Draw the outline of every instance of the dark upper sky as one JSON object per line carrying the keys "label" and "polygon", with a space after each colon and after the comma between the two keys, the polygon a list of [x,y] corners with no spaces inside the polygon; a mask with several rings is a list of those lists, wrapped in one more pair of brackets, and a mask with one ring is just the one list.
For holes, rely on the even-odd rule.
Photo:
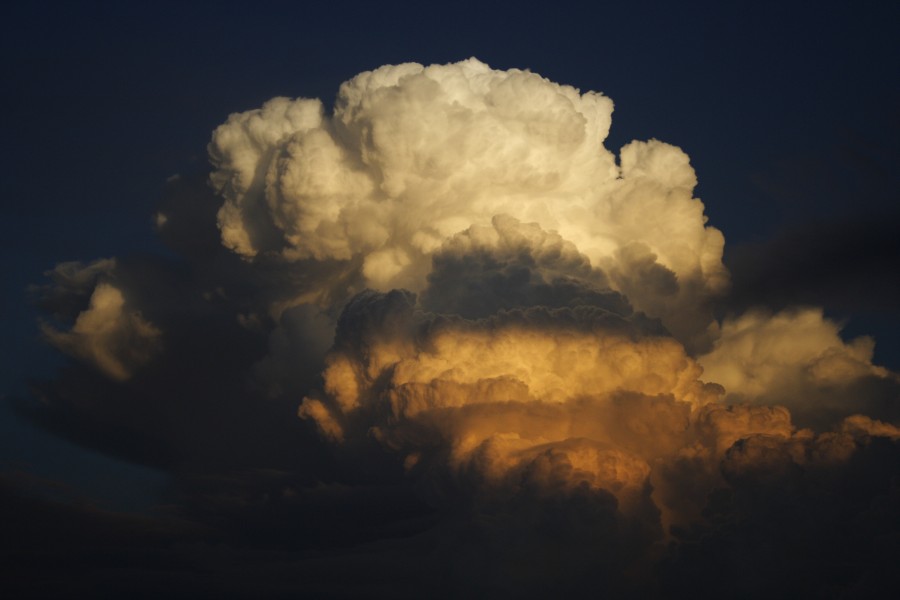
{"label": "dark upper sky", "polygon": [[[876,362],[900,368],[900,323],[897,282],[898,72],[898,4],[887,2],[593,3],[588,9],[559,3],[234,2],[208,3],[34,2],[0,8],[2,59],[2,258],[4,285],[0,331],[4,369],[0,381],[5,396],[26,394],[26,378],[50,375],[61,360],[38,339],[37,311],[29,305],[27,289],[58,262],[145,253],[167,254],[154,235],[151,218],[168,176],[205,172],[210,132],[231,113],[254,108],[273,96],[322,97],[327,107],[341,82],[362,71],[398,62],[447,63],[474,56],[496,69],[527,68],[553,81],[607,94],[616,104],[608,147],[614,151],[630,140],[656,138],[681,147],[690,155],[710,223],[725,233],[726,263],[735,267],[736,309],[753,302],[778,307],[797,302],[824,305],[827,313],[846,320],[848,332],[876,337]],[[0,412],[3,459],[42,475],[67,478],[89,489],[102,489],[113,504],[140,506],[163,477],[79,451],[21,422],[6,407]],[[111,490],[99,482],[114,473],[132,483],[129,492]]]}

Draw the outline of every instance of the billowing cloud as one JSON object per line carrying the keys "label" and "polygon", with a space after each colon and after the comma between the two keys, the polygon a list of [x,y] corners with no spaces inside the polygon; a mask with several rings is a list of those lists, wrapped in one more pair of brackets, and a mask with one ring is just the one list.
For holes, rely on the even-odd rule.
{"label": "billowing cloud", "polygon": [[526,224],[506,215],[494,216],[491,226],[474,226],[452,237],[432,255],[432,268],[422,300],[423,307],[432,312],[461,315],[470,318],[487,317],[503,309],[543,306],[551,308],[595,306],[623,316],[631,315],[632,310],[627,298],[609,288],[609,281],[603,271],[591,265],[590,260],[557,233],[544,231],[537,223]]}
{"label": "billowing cloud", "polygon": [[708,378],[725,386],[731,401],[785,405],[802,418],[805,425],[827,427],[854,412],[866,411],[881,418],[898,418],[896,398],[900,395],[900,382],[897,375],[872,363],[875,340],[865,335],[845,343],[839,334],[840,326],[824,317],[821,309],[795,308],[773,314],[764,310],[751,310],[737,317],[724,320],[721,334],[712,351],[698,358]]}
{"label": "billowing cloud", "polygon": [[[78,314],[69,331],[60,331],[48,324],[43,324],[42,331],[49,342],[64,352],[91,364],[110,377],[117,380],[127,380],[134,371],[145,364],[161,350],[160,330],[144,319],[139,312],[128,307],[121,290],[110,283],[99,280],[101,276],[114,268],[115,262],[111,260],[100,260],[83,267],[73,262],[61,265],[51,273],[57,282],[49,298],[45,299],[45,304],[53,304],[54,297],[79,296],[84,295],[84,289],[94,284],[90,295],[89,306]],[[63,299],[62,304],[70,304]]]}
{"label": "billowing cloud", "polygon": [[682,150],[659,141],[633,142],[622,149],[620,162],[602,145],[611,124],[612,102],[603,95],[558,85],[525,70],[497,71],[472,58],[459,64],[423,66],[415,64],[383,67],[357,76],[342,86],[331,116],[317,100],[277,98],[257,110],[233,115],[215,131],[209,150],[216,168],[211,180],[225,201],[217,216],[224,245],[248,258],[271,253],[287,260],[358,260],[367,286],[385,291],[398,286],[419,292],[425,285],[433,254],[448,238],[472,226],[486,227],[496,215],[507,215],[526,223],[537,222],[574,244],[596,266],[613,272],[612,287],[628,294],[633,306],[659,317],[679,336],[696,345],[708,341],[713,319],[704,305],[709,297],[723,292],[729,279],[721,261],[724,241],[720,231],[706,225],[702,203],[691,196],[697,178]]}
{"label": "billowing cloud", "polygon": [[[456,493],[515,495],[527,490],[574,490],[583,485],[612,495],[625,515],[638,511],[661,531],[699,518],[709,493],[724,483],[719,466],[744,440],[767,440],[802,464],[811,461],[846,461],[854,451],[859,434],[894,439],[897,428],[857,414],[841,421],[835,433],[797,429],[784,406],[726,405],[723,386],[702,381],[703,370],[672,337],[628,319],[594,307],[502,311],[486,319],[472,320],[416,312],[413,295],[394,291],[388,294],[364,293],[349,304],[341,318],[334,349],[327,355],[323,391],[302,401],[300,415],[315,422],[324,437],[340,445],[369,436],[397,455],[407,472],[424,478],[449,478]],[[745,463],[768,456],[746,448],[740,455]],[[834,381],[855,376],[832,371]]]}
{"label": "billowing cloud", "polygon": [[[381,589],[389,597],[412,580],[417,590],[442,579],[449,594],[537,596],[596,592],[622,596],[728,592],[721,544],[733,544],[742,560],[763,566],[774,561],[767,539],[819,554],[821,566],[777,570],[783,589],[797,590],[818,569],[850,564],[851,579],[833,588],[846,591],[878,576],[841,549],[879,520],[900,460],[899,376],[873,363],[873,339],[846,340],[822,309],[792,306],[778,312],[735,302],[722,261],[724,237],[708,224],[687,154],[658,140],[630,142],[616,155],[602,145],[611,125],[612,102],[601,94],[557,84],[528,71],[499,71],[473,59],[454,64],[383,66],[342,84],[333,109],[314,99],[273,98],[258,109],[232,115],[212,133],[210,187],[173,177],[154,223],[176,258],[136,258],[60,264],[35,295],[54,323],[43,326],[47,340],[74,360],[57,380],[36,386],[40,402],[22,410],[41,423],[91,447],[170,469],[177,516],[216,532],[203,539],[232,553],[220,561],[196,545],[177,564],[204,564],[227,580],[236,578],[226,565],[241,564],[246,577],[303,573],[303,581],[276,591],[331,593],[336,573],[357,593],[374,580],[398,582]],[[738,582],[732,589],[749,596],[773,586]],[[823,532],[839,520],[832,544]]]}

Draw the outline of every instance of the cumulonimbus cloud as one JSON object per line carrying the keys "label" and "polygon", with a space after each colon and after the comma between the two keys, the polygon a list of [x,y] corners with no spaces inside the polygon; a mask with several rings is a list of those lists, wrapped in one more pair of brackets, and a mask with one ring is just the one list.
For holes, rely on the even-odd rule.
{"label": "cumulonimbus cloud", "polygon": [[[721,525],[764,518],[743,500],[757,492],[769,500],[778,486],[797,492],[789,499],[798,507],[817,503],[809,490],[826,488],[858,464],[893,465],[898,438],[898,375],[874,364],[871,338],[845,341],[819,308],[793,307],[774,314],[758,308],[717,320],[730,277],[722,262],[724,237],[708,223],[687,154],[658,140],[630,142],[616,156],[602,145],[611,126],[612,100],[556,83],[524,70],[499,71],[473,59],[450,65],[399,64],[360,74],[342,85],[333,109],[314,99],[274,98],[258,109],[232,115],[212,134],[210,192],[185,191],[161,209],[157,228],[188,265],[103,262],[59,265],[38,296],[61,325],[44,328],[49,341],[87,368],[150,401],[141,410],[161,412],[157,420],[127,414],[129,404],[115,407],[133,428],[150,437],[157,422],[232,433],[290,418],[294,447],[275,435],[252,446],[260,464],[288,454],[307,479],[387,486],[408,482],[431,507],[466,507],[468,522],[496,545],[497,572],[528,571],[521,547],[539,553],[551,541],[571,566],[545,565],[551,579],[567,572],[581,582],[597,569],[607,569],[606,589],[622,589],[615,573],[645,573],[675,582],[672,565],[697,566],[686,542],[660,563],[662,543],[745,534]],[[179,464],[202,464],[201,442],[179,444]],[[48,404],[76,413],[80,403],[58,393]],[[228,410],[217,410],[217,394],[227,399]],[[871,489],[886,493],[884,477]],[[523,588],[497,583],[507,593]]]}

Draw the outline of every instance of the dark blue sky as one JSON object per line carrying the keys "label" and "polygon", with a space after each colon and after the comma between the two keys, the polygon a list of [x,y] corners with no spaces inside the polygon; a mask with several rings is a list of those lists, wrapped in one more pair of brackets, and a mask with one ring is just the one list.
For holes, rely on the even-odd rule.
{"label": "dark blue sky", "polygon": [[[588,9],[557,3],[314,3],[57,3],[36,3],[2,8],[2,187],[3,209],[2,391],[6,396],[26,394],[26,378],[50,375],[61,361],[40,342],[26,289],[58,262],[164,251],[152,232],[151,216],[169,175],[204,171],[209,133],[232,112],[250,109],[277,95],[333,98],[340,82],[378,65],[401,62],[444,63],[475,56],[495,68],[528,68],[552,80],[608,95],[617,103],[608,147],[615,150],[632,139],[656,138],[680,146],[690,155],[710,222],[725,233],[727,260],[742,247],[746,256],[763,256],[761,273],[770,273],[771,264],[820,247],[857,257],[845,264],[818,264],[815,251],[798,270],[815,262],[821,271],[810,285],[815,299],[802,289],[760,294],[774,306],[794,300],[823,303],[830,314],[847,319],[847,332],[873,334],[879,342],[876,362],[900,367],[900,329],[895,282],[890,281],[897,245],[878,246],[897,229],[898,5],[886,2],[597,3]],[[31,462],[24,468],[43,475],[65,477],[91,488],[112,474],[135,480],[130,492],[105,490],[113,501],[139,506],[145,485],[152,489],[162,478],[79,450],[19,422],[5,406],[1,414],[4,460]],[[854,225],[853,237],[842,239],[843,224]],[[747,289],[761,286],[750,277]]]}

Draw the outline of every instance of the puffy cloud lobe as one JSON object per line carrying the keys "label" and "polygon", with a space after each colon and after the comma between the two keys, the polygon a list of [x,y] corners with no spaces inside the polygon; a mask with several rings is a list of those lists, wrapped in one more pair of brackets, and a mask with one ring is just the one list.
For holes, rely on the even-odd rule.
{"label": "puffy cloud lobe", "polygon": [[[334,349],[327,355],[323,392],[306,397],[299,414],[316,423],[323,436],[337,443],[372,436],[401,459],[409,473],[442,473],[468,494],[506,497],[549,487],[569,493],[583,485],[613,494],[623,514],[640,514],[659,525],[660,513],[666,526],[698,515],[710,490],[721,481],[717,465],[736,441],[759,434],[789,439],[796,434],[787,410],[780,407],[727,406],[720,403],[721,386],[700,382],[702,370],[675,339],[642,329],[638,323],[596,308],[512,310],[478,321],[416,313],[412,294],[396,291],[387,294],[365,293],[350,303],[342,316]],[[683,472],[687,468],[698,485],[687,496],[681,491]]]}
{"label": "puffy cloud lobe", "polygon": [[[602,95],[556,84],[525,70],[496,71],[474,59],[459,63],[425,67],[415,64],[387,66],[359,75],[342,85],[332,116],[325,116],[320,101],[275,99],[260,109],[234,115],[215,131],[209,150],[216,169],[211,180],[226,200],[218,215],[223,243],[249,259],[265,251],[291,260],[362,259],[361,272],[368,286],[385,291],[397,286],[422,291],[433,254],[450,237],[473,226],[485,227],[499,214],[528,223],[537,221],[575,245],[593,264],[619,274],[610,281],[638,309],[661,318],[676,335],[701,346],[708,343],[713,319],[703,300],[724,291],[728,276],[721,262],[723,239],[719,231],[705,226],[702,203],[691,195],[697,180],[684,152],[658,141],[634,142],[622,149],[621,169],[602,144],[611,124],[612,102]],[[638,278],[626,275],[634,259],[647,263]]]}
{"label": "puffy cloud lobe", "polygon": [[[470,494],[477,498],[510,498],[555,490],[568,495],[583,485],[612,494],[622,515],[640,516],[645,527],[663,531],[702,520],[709,493],[725,485],[720,464],[761,469],[778,455],[795,464],[845,464],[872,437],[895,439],[896,427],[857,414],[835,423],[835,430],[818,434],[795,426],[786,407],[721,403],[722,386],[702,383],[703,370],[676,340],[643,323],[639,315],[626,318],[595,307],[507,310],[479,320],[417,313],[414,295],[396,290],[388,294],[366,292],[352,301],[342,315],[334,349],[327,355],[323,392],[305,397],[299,415],[316,423],[322,435],[336,443],[372,436],[402,460],[407,471],[416,477],[451,479],[439,486],[438,503]],[[834,325],[807,314],[807,327],[829,334],[820,340],[797,340],[797,331],[786,333],[795,343],[808,344],[829,356],[836,354],[824,342],[840,341]],[[473,247],[478,230],[471,230],[448,245]],[[849,375],[832,369],[829,381],[841,381]],[[499,236],[496,230],[480,230],[495,245]],[[436,256],[465,256],[459,251]],[[784,356],[798,357],[795,349]]]}
{"label": "puffy cloud lobe", "polygon": [[584,306],[596,306],[624,316],[630,315],[632,310],[625,297],[610,289],[608,280],[602,271],[591,266],[589,259],[578,251],[576,247],[556,233],[546,232],[536,223],[525,224],[509,216],[501,215],[493,217],[491,226],[474,226],[448,240],[432,257],[432,270],[428,276],[428,286],[422,294],[422,307],[432,312],[461,315],[468,318],[486,317],[501,310],[519,307],[542,306],[553,308]]}
{"label": "puffy cloud lobe", "polygon": [[845,343],[841,338],[838,325],[824,317],[821,309],[788,309],[774,315],[758,309],[724,321],[721,334],[712,351],[698,358],[706,376],[724,386],[731,400],[765,404],[784,404],[810,425],[829,428],[842,418],[860,410],[873,411],[882,417],[897,418],[896,398],[900,388],[896,374],[872,363],[874,340],[864,336]]}
{"label": "puffy cloud lobe", "polygon": [[749,398],[756,398],[771,390],[778,380],[793,378],[803,374],[817,381],[828,382],[872,374],[885,375],[887,370],[871,365],[874,343],[871,338],[861,337],[848,344],[838,336],[839,328],[835,323],[825,320],[820,309],[804,309],[771,315],[761,312],[749,312],[724,323],[721,336],[712,352],[701,359],[708,374],[728,388]]}
{"label": "puffy cloud lobe", "polygon": [[[412,295],[395,291],[385,295],[366,293],[350,303],[341,318],[334,352],[327,358],[326,390],[349,390],[333,394],[340,407],[349,411],[359,406],[357,389],[370,386],[389,370],[391,384],[400,388],[442,383],[463,385],[480,382],[510,382],[525,395],[502,392],[511,400],[561,402],[580,395],[626,390],[650,394],[671,393],[681,400],[697,402],[707,389],[696,381],[702,370],[673,338],[643,335],[640,318],[632,321],[599,308],[585,307],[553,310],[541,308],[506,312],[478,322],[457,318],[430,318],[416,328]],[[436,408],[478,401],[438,397]],[[395,410],[416,412],[416,402],[401,410],[399,403]]]}
{"label": "puffy cloud lobe", "polygon": [[43,333],[52,344],[64,352],[92,365],[113,379],[125,380],[131,377],[135,370],[145,364],[161,351],[161,331],[144,319],[139,312],[128,309],[122,291],[108,283],[99,283],[92,293],[88,309],[79,313],[70,331],[59,331],[49,325],[44,325]]}
{"label": "puffy cloud lobe", "polygon": [[[211,177],[212,184],[227,202],[219,211],[218,219],[224,244],[244,255],[255,255],[261,244],[266,244],[274,225],[266,211],[264,189],[267,165],[275,158],[275,144],[290,133],[307,130],[318,126],[322,120],[322,107],[320,102],[312,100],[293,102],[278,97],[266,104],[263,109],[240,115],[232,115],[226,124],[217,129],[209,146],[211,161],[219,167]],[[235,227],[236,220],[247,224]]]}

